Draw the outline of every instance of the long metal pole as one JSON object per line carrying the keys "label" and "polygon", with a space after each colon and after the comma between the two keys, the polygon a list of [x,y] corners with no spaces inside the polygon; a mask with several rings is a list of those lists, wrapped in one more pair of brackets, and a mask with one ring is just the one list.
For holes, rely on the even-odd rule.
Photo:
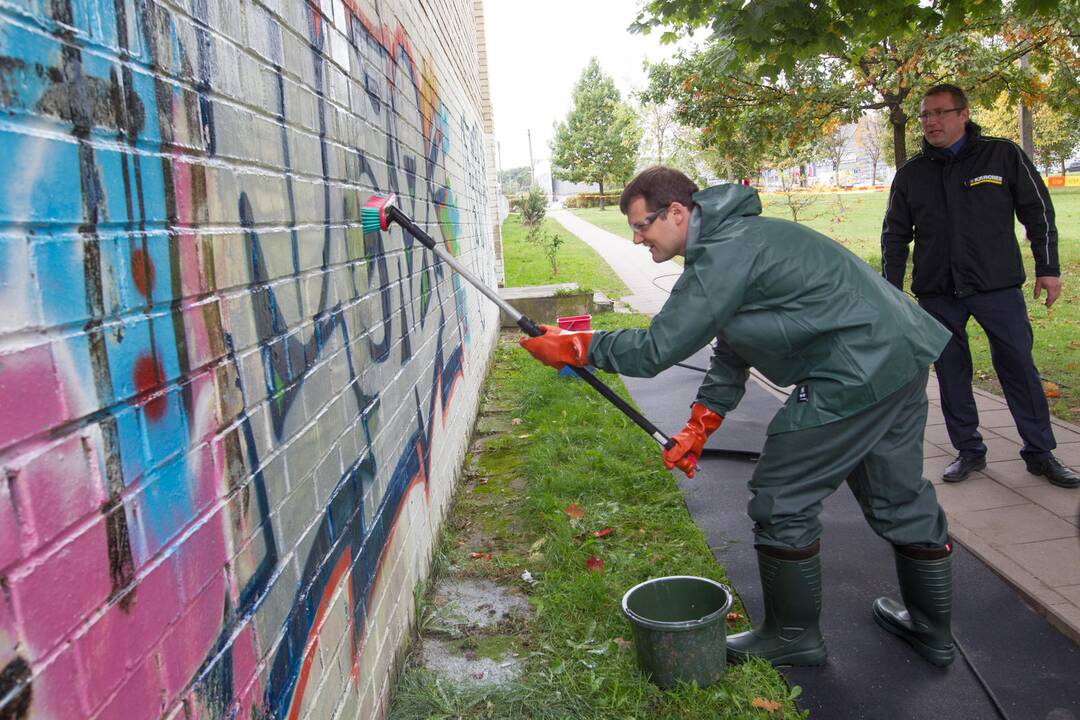
{"label": "long metal pole", "polygon": [[535,170],[531,140],[531,129],[527,129],[527,133],[530,162],[530,190],[536,185],[535,177]]}
{"label": "long metal pole", "polygon": [[[396,206],[389,206],[386,211],[389,219],[401,226],[501,309],[508,314],[523,331],[532,337],[543,335],[543,331],[531,320],[518,311],[461,265],[457,260]],[[674,442],[609,387],[585,368],[572,367],[576,374],[595,389],[629,418],[650,435],[660,446],[666,449],[674,446]]]}

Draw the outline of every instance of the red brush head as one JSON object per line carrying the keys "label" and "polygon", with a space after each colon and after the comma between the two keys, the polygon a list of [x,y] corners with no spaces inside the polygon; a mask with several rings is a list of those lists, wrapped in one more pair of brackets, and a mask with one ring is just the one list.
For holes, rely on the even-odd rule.
{"label": "red brush head", "polygon": [[396,205],[396,194],[390,193],[385,195],[379,194],[373,194],[364,205],[361,210],[361,221],[364,232],[384,231],[388,229],[390,220],[387,214],[387,209]]}

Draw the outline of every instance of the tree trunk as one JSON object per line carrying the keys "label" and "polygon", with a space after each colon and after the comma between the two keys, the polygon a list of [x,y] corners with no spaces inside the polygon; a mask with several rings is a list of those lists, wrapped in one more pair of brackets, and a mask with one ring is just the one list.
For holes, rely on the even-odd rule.
{"label": "tree trunk", "polygon": [[1061,176],[1065,178],[1066,172],[1066,164],[1064,156],[1061,160]]}
{"label": "tree trunk", "polygon": [[603,182],[603,178],[600,178],[598,182],[600,193],[600,209],[603,210],[605,209],[604,186]]}
{"label": "tree trunk", "polygon": [[872,158],[872,176],[871,185],[876,185],[876,172],[877,160]]}
{"label": "tree trunk", "polygon": [[898,170],[907,159],[906,148],[906,125],[909,119],[903,111],[897,106],[890,111],[890,122],[893,129],[894,151],[894,167]]}

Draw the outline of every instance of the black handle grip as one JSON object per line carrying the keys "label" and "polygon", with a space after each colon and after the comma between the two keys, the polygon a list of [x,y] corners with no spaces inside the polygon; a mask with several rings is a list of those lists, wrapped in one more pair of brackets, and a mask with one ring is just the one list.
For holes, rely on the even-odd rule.
{"label": "black handle grip", "polygon": [[526,316],[522,315],[517,321],[517,324],[522,331],[531,337],[538,337],[544,334],[544,333],[536,323]]}

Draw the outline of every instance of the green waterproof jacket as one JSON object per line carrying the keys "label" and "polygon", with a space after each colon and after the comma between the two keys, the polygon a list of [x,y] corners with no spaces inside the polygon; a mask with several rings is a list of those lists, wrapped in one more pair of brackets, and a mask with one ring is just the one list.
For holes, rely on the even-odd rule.
{"label": "green waterproof jacket", "polygon": [[897,391],[937,358],[951,334],[855,255],[823,235],[790,221],[760,217],[761,204],[755,189],[738,185],[720,185],[695,193],[693,200],[700,212],[698,233],[689,236],[684,269],[668,300],[647,329],[593,333],[587,360],[596,367],[630,376],[651,377],[698,351],[716,337],[716,350],[696,400],[724,416],[740,402],[751,365],[777,386],[797,386],[768,428],[769,435],[818,426],[848,417]]}

